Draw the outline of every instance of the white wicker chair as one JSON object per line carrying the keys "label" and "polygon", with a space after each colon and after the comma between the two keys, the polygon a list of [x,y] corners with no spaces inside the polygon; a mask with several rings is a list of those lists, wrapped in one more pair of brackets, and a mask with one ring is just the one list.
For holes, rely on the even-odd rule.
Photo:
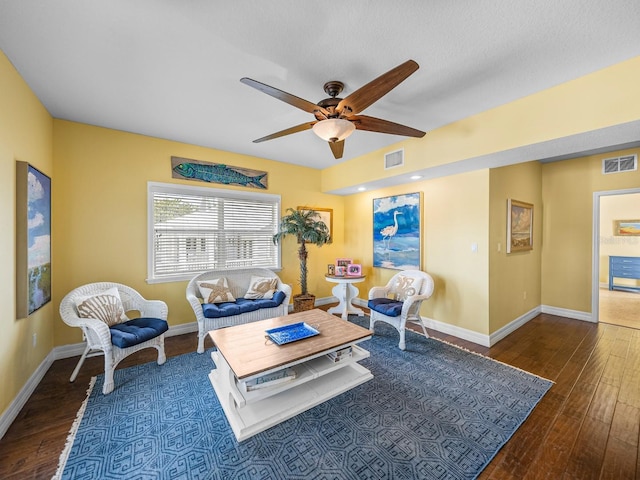
{"label": "white wicker chair", "polygon": [[[204,353],[204,339],[208,332],[215,329],[283,316],[287,315],[292,291],[291,286],[282,282],[276,273],[266,268],[249,268],[234,270],[211,270],[195,276],[188,284],[186,290],[186,297],[192,307],[198,323],[198,340],[197,353]],[[272,308],[265,308],[240,314],[218,318],[208,318],[204,316],[202,305],[203,300],[197,284],[198,281],[210,280],[224,276],[227,280],[229,289],[235,298],[242,298],[247,292],[252,276],[278,278],[278,290],[285,293],[285,299],[279,306]]]}
{"label": "white wicker chair", "polygon": [[[375,322],[380,321],[390,324],[399,332],[400,338],[398,347],[405,351],[405,328],[407,322],[420,325],[426,337],[429,337],[420,315],[420,308],[423,301],[428,299],[434,292],[434,283],[432,277],[427,273],[417,270],[405,270],[394,275],[384,287],[374,287],[369,290],[370,329],[373,333]],[[400,276],[408,277],[420,282],[420,287],[413,295],[409,295],[404,301],[394,301],[388,298],[392,293],[397,281]],[[389,314],[381,313],[386,310]]]}
{"label": "white wicker chair", "polygon": [[164,347],[164,333],[138,344],[123,348],[112,344],[110,328],[107,324],[97,318],[82,318],[78,316],[75,300],[79,297],[97,294],[116,286],[125,311],[138,311],[141,317],[166,321],[168,314],[168,308],[165,302],[158,300],[146,300],[136,290],[122,284],[107,282],[89,284],[76,288],[65,296],[60,305],[60,314],[63,321],[69,326],[81,328],[86,342],[86,347],[70,378],[70,383],[75,380],[85,358],[98,355],[104,354],[104,363],[105,377],[103,391],[105,395],[113,391],[114,387],[114,371],[121,360],[139,350],[152,347],[158,350],[157,364],[161,365],[165,363],[166,358]]}

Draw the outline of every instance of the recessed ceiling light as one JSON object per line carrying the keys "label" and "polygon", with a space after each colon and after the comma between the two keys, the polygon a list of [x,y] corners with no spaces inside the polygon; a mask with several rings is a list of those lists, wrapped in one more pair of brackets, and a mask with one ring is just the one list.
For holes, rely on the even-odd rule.
{"label": "recessed ceiling light", "polygon": [[367,189],[364,187],[360,187],[359,186],[358,191],[364,191]]}
{"label": "recessed ceiling light", "polygon": [[416,180],[422,178],[422,176],[420,175],[414,175],[409,178],[412,180]]}

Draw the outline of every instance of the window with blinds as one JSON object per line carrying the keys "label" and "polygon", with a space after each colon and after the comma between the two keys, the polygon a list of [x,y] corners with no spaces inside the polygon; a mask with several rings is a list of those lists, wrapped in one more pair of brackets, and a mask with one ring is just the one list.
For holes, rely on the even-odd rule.
{"label": "window with blinds", "polygon": [[212,269],[228,269],[252,267],[280,268],[280,248],[272,240],[278,228],[280,207],[280,196],[267,194],[148,182],[148,229],[149,239],[148,282],[156,282],[189,279],[198,273]]}

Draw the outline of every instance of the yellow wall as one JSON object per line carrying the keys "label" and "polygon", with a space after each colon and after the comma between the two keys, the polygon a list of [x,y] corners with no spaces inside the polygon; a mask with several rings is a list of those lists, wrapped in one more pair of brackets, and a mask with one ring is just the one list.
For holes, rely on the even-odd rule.
{"label": "yellow wall", "polygon": [[[0,356],[0,412],[5,411],[29,378],[53,347],[54,304],[50,302],[26,318],[16,319],[15,296],[16,289],[15,264],[16,231],[15,226],[15,191],[16,160],[27,162],[49,176],[53,176],[52,149],[52,118],[12,66],[4,54],[0,50],[0,226],[0,286]],[[37,334],[37,346],[32,346],[33,334]]]}
{"label": "yellow wall", "polygon": [[[358,284],[360,298],[366,299],[368,290],[375,285],[384,285],[397,270],[370,267],[373,262],[373,222],[372,199],[407,193],[423,192],[422,235],[423,261],[421,267],[435,278],[435,295],[421,307],[423,315],[438,321],[484,334],[488,334],[488,237],[489,173],[487,169],[472,172],[398,186],[345,197],[345,242],[344,249],[346,256],[365,265],[366,281]],[[474,243],[478,245],[478,252],[474,253],[471,248]]]}
{"label": "yellow wall", "polygon": [[[265,192],[282,195],[282,209],[304,205],[334,209],[335,214],[333,223],[335,243],[321,247],[309,246],[309,291],[319,296],[330,296],[330,287],[322,276],[326,270],[326,264],[342,254],[343,230],[342,197],[319,193],[319,174],[317,170],[139,135],[60,120],[54,120],[54,161],[56,168],[53,219],[54,234],[57,239],[53,256],[55,264],[53,302],[56,307],[67,292],[82,284],[98,281],[114,281],[130,285],[146,297],[162,299],[168,303],[170,326],[196,321],[185,296],[186,281],[147,285],[147,181],[203,186],[208,184],[171,178],[170,156],[177,156],[267,171],[269,189]],[[294,287],[294,294],[299,292],[299,265],[296,254],[297,246],[295,239],[286,239],[283,243],[283,280]],[[55,345],[62,345],[81,341],[80,331],[57,322],[55,333]],[[213,187],[257,191],[258,190],[209,184]]]}
{"label": "yellow wall", "polygon": [[[0,292],[0,320],[3,334],[0,338],[0,410],[4,411],[52,347],[81,341],[80,331],[64,325],[56,312],[62,296],[74,287],[90,281],[113,280],[129,284],[148,297],[167,300],[170,325],[194,322],[193,314],[184,298],[185,282],[146,284],[146,194],[148,181],[196,184],[171,178],[170,159],[172,155],[269,171],[269,193],[281,194],[283,209],[303,205],[333,209],[333,245],[310,249],[309,290],[320,297],[330,296],[332,286],[322,278],[327,264],[344,255],[371,266],[372,246],[372,198],[419,191],[423,193],[423,268],[435,276],[435,296],[422,307],[424,316],[485,335],[490,334],[537,304],[590,312],[592,192],[640,186],[640,172],[601,176],[600,155],[539,166],[532,163],[491,171],[486,169],[345,197],[321,193],[384,177],[381,150],[320,172],[277,162],[59,120],[53,120],[4,56],[0,54],[0,183],[0,220],[5,225],[15,226],[15,160],[25,160],[52,177],[53,211],[52,231],[53,301],[26,319],[15,319],[15,227],[0,231],[0,274],[4,288]],[[421,139],[409,139],[384,151],[404,147],[406,166],[393,170],[394,175],[582,132],[640,119],[640,57],[436,130]],[[506,236],[506,197],[542,204],[536,212],[533,252],[509,256],[497,252],[497,242]],[[295,238],[284,241],[282,278],[299,291]],[[358,285],[363,299],[372,285],[383,284],[396,271],[367,268],[367,281]],[[38,346],[31,347],[32,333],[38,334]],[[527,302],[519,295],[527,291]]]}
{"label": "yellow wall", "polygon": [[542,165],[542,197],[544,202],[542,223],[542,304],[582,312],[591,312],[593,207],[593,192],[599,192],[640,187],[640,171],[602,175],[602,159],[628,154],[640,153],[637,149],[606,153]]}
{"label": "yellow wall", "polygon": [[[490,286],[489,290],[490,320],[489,329],[491,334],[541,304],[541,253],[543,249],[541,228],[544,212],[543,208],[541,166],[538,162],[529,162],[490,170],[490,223],[489,232]],[[507,231],[507,202],[508,198],[533,204],[534,208],[533,243],[533,250],[506,253]]]}
{"label": "yellow wall", "polygon": [[[405,150],[405,166],[393,168],[393,174],[397,175],[537,143],[640,119],[640,56],[599,71],[431,131],[422,139],[410,139],[390,147],[336,165],[322,171],[322,191],[332,191],[351,186],[355,178],[359,184],[387,177],[389,172],[384,170],[383,154],[401,147]],[[521,159],[527,161],[536,159]]]}

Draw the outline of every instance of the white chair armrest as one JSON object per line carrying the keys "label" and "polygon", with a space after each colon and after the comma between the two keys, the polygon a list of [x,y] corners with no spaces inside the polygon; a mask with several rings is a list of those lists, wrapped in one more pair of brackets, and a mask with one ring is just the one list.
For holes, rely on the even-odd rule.
{"label": "white chair armrest", "polygon": [[142,303],[142,307],[140,311],[141,316],[144,317],[158,318],[166,321],[168,316],[168,308],[167,304],[163,301],[159,300],[144,300]]}
{"label": "white chair armrest", "polygon": [[82,318],[78,317],[78,323],[83,326],[92,330],[102,337],[108,337],[110,342],[110,331],[108,325],[101,320],[93,318]]}
{"label": "white chair armrest", "polygon": [[110,354],[112,347],[110,330],[107,324],[98,319],[92,318],[84,318],[76,317],[77,323],[85,332],[86,335],[91,337],[86,339],[89,345],[94,345],[96,341],[100,344],[101,348],[105,353]]}
{"label": "white chair armrest", "polygon": [[191,306],[198,322],[204,322],[204,316],[200,299],[195,294],[191,289],[187,289],[186,298]]}
{"label": "white chair armrest", "polygon": [[405,317],[408,312],[415,303],[420,303],[423,301],[428,299],[431,295],[415,295],[407,297],[403,303],[402,312],[401,314]]}
{"label": "white chair armrest", "polygon": [[290,303],[290,299],[292,294],[292,287],[278,279],[278,290],[282,291],[285,295],[285,299],[284,299],[283,303],[287,305]]}
{"label": "white chair armrest", "polygon": [[368,299],[381,298],[387,297],[388,293],[389,295],[390,288],[386,286],[382,287],[372,287],[370,290],[368,295]]}

